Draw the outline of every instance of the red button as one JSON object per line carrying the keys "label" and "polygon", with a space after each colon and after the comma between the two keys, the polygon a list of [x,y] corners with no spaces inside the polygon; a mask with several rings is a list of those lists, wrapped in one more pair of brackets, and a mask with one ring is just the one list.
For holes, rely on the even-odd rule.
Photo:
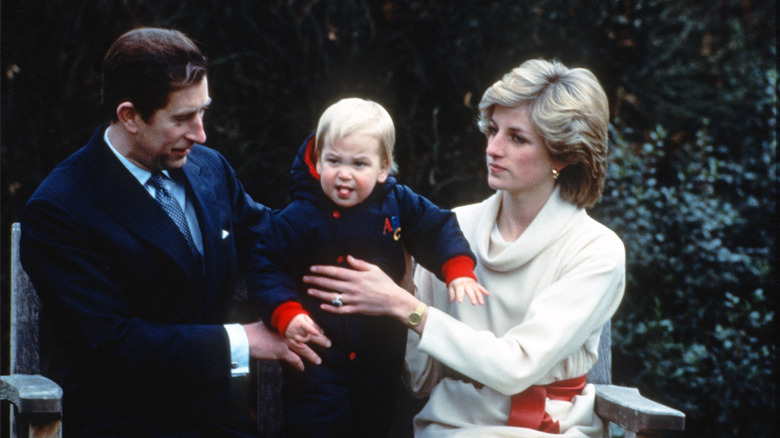
{"label": "red button", "polygon": [[349,355],[349,359],[352,360],[354,360],[356,356],[356,353],[355,352],[351,352]]}
{"label": "red button", "polygon": [[337,263],[339,263],[339,264],[344,262],[344,258],[343,256],[339,256],[337,259]]}
{"label": "red button", "polygon": [[338,211],[333,211],[332,216],[337,219],[340,218],[340,212]]}

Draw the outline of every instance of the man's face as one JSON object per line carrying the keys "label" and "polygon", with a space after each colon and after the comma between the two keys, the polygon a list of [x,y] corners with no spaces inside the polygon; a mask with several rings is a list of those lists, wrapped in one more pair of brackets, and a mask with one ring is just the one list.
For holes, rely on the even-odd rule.
{"label": "man's face", "polygon": [[209,96],[207,78],[205,77],[197,84],[171,93],[167,106],[154,112],[147,123],[137,114],[135,115],[138,131],[135,139],[127,158],[143,168],[152,172],[180,168],[186,163],[187,157],[195,143],[204,144],[206,137],[203,126],[203,116],[211,101]]}

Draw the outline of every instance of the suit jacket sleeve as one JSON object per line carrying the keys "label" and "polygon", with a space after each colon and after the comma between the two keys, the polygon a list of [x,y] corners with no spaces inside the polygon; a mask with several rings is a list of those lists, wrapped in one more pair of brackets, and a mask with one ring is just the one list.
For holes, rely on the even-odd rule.
{"label": "suit jacket sleeve", "polygon": [[248,255],[248,245],[269,213],[248,197],[224,159],[210,159],[206,170],[211,179],[207,181],[219,202],[217,206],[205,206],[220,209],[219,219],[201,221],[201,227],[218,220],[217,227],[231,231],[230,238],[215,244],[210,232],[204,234],[205,259],[219,261],[225,266],[206,263],[208,281],[196,288],[166,246],[140,235],[144,230],[158,228],[152,220],[155,207],[147,207],[142,187],[127,173],[101,162],[102,172],[113,172],[110,189],[130,207],[112,210],[111,200],[100,193],[109,189],[93,182],[101,176],[92,172],[87,160],[72,160],[46,180],[28,203],[23,214],[21,250],[22,261],[42,299],[42,319],[49,325],[41,330],[42,342],[54,332],[63,370],[88,369],[95,375],[85,377],[94,380],[103,373],[123,377],[124,382],[151,382],[189,384],[193,382],[221,381],[230,377],[230,356],[229,341],[223,326],[227,312],[228,291],[234,287],[238,260]]}

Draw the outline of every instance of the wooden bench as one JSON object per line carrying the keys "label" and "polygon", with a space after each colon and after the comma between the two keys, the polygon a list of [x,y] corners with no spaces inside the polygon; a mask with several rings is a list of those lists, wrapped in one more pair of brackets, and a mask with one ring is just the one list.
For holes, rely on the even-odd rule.
{"label": "wooden bench", "polygon": [[20,228],[18,223],[13,223],[12,228],[11,248],[10,337],[10,375],[0,377],[0,400],[9,401],[11,406],[7,433],[14,437],[28,437],[45,438],[62,436],[62,389],[54,382],[40,375],[40,360],[38,346],[38,312],[40,304],[36,293],[19,260],[19,246]]}
{"label": "wooden bench", "polygon": [[676,432],[684,430],[685,420],[684,413],[641,396],[637,388],[612,385],[611,367],[611,324],[607,323],[602,331],[599,346],[599,357],[596,364],[588,374],[588,382],[595,384],[596,388],[595,411],[607,426],[604,434],[605,438],[609,436],[609,423],[613,423],[621,427],[625,432],[625,438],[659,438],[672,435]]}
{"label": "wooden bench", "polygon": [[[12,225],[11,254],[11,376],[0,376],[0,394],[3,400],[10,400],[14,407],[17,433],[11,436],[50,437],[61,437],[62,403],[62,390],[53,382],[40,375],[38,348],[38,297],[19,261],[19,245],[20,225],[16,223]],[[611,346],[610,325],[606,324],[602,332],[598,360],[588,376],[588,381],[597,385],[596,412],[606,424],[613,423],[624,429],[626,438],[659,438],[684,429],[685,416],[682,412],[642,397],[637,389],[611,385]],[[258,426],[261,435],[273,438],[279,435],[282,408],[281,401],[282,371],[278,361],[256,361]],[[406,424],[394,431],[394,438],[411,437],[411,428]],[[414,407],[401,407],[406,416],[401,420],[409,422],[420,402],[416,402]],[[237,295],[246,297],[246,291],[239,289]],[[608,437],[608,427],[603,436]]]}

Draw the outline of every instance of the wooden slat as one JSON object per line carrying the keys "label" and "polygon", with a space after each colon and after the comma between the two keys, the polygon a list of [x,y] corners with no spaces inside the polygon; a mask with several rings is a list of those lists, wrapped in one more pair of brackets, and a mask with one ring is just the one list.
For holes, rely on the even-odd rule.
{"label": "wooden slat", "polygon": [[587,376],[587,382],[595,384],[612,384],[611,365],[611,323],[608,321],[604,326],[601,333],[598,351],[598,359],[590,371]]}
{"label": "wooden slat", "polygon": [[19,244],[21,229],[19,223],[14,223],[12,227],[11,240],[11,298],[10,309],[11,313],[10,360],[10,374],[40,374],[40,364],[38,336],[38,325],[40,304],[38,296],[29,278],[21,265],[19,257]]}
{"label": "wooden slat", "polygon": [[283,375],[280,361],[276,360],[256,360],[257,376],[258,429],[261,436],[270,438],[279,437],[283,413],[282,398],[281,394]]}

